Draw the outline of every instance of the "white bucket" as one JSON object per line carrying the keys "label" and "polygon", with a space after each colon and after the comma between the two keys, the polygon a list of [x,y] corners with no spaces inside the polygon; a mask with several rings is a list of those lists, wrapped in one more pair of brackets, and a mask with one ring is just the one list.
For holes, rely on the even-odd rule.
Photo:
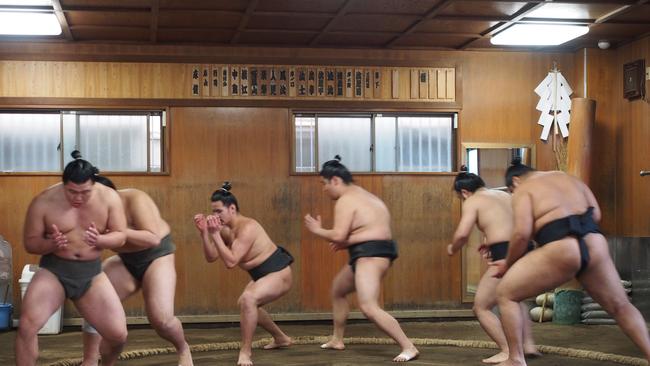
{"label": "white bucket", "polygon": [[[63,303],[52,315],[45,324],[39,331],[38,334],[57,334],[61,332],[62,326],[62,321]],[[32,279],[32,278],[38,269],[38,265],[28,264],[24,266],[21,277],[18,281],[21,289],[21,299],[23,298]]]}

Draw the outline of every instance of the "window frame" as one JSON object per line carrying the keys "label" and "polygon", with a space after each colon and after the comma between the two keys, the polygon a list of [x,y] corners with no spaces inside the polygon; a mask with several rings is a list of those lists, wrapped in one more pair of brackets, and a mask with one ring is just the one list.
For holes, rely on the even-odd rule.
{"label": "window frame", "polygon": [[[161,114],[161,157],[160,172],[155,172],[151,171],[150,150],[150,138],[147,139],[147,171],[118,171],[102,170],[102,174],[114,176],[167,176],[171,175],[170,153],[171,139],[171,114],[168,107],[162,107],[158,106],[131,108],[105,106],[97,107],[68,107],[60,108],[46,107],[40,108],[31,106],[29,107],[14,107],[0,108],[0,113],[49,114],[60,114],[60,126],[59,124],[61,142],[63,142],[63,115],[71,112],[75,112],[78,123],[80,115],[123,115],[127,114],[138,115],[149,115],[159,113]],[[0,171],[0,176],[61,176],[65,163],[64,148],[61,148],[59,152],[61,161],[60,171],[56,171],[10,172]],[[150,133],[150,126],[147,122],[147,137]]]}
{"label": "window frame", "polygon": [[[371,175],[409,175],[448,176],[457,174],[458,164],[457,160],[459,145],[458,141],[460,110],[454,110],[416,111],[382,110],[363,110],[341,111],[313,110],[306,110],[290,109],[289,114],[290,118],[291,148],[290,152],[291,156],[290,176],[317,175],[322,164],[318,151],[318,116],[366,117],[370,116],[371,120],[370,132],[371,134],[371,145],[373,149],[371,156],[371,161],[372,171],[356,172],[351,173],[356,176]],[[374,150],[375,144],[375,117],[421,117],[423,116],[447,116],[452,118],[450,158],[451,160],[451,171],[445,172],[413,172],[387,171],[376,171],[376,155]],[[311,116],[316,117],[314,133],[315,141],[314,140],[315,161],[316,171],[312,172],[296,172],[296,131],[295,118],[302,116],[306,117]],[[399,136],[396,130],[395,138],[397,143]],[[396,162],[399,157],[399,152],[396,152]],[[396,118],[395,123],[395,128],[399,126]]]}

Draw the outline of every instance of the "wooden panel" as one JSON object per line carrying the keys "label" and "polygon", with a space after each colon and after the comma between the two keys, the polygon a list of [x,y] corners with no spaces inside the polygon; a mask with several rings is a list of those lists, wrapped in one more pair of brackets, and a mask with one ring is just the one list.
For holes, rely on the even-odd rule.
{"label": "wooden panel", "polygon": [[[167,176],[114,176],[118,185],[138,187],[151,194],[172,226],[177,248],[178,281],[176,307],[180,315],[218,314],[237,314],[236,299],[249,277],[240,270],[227,271],[220,263],[209,264],[204,261],[191,217],[194,213],[209,211],[209,196],[222,180],[231,180],[244,214],[249,214],[259,220],[278,244],[286,245],[296,258],[292,294],[270,307],[271,311],[293,312],[330,311],[329,289],[334,275],[347,259],[346,253],[330,254],[327,244],[307,233],[301,218],[305,213],[321,214],[326,225],[331,225],[332,202],[322,193],[318,176],[290,176],[290,108],[300,108],[308,98],[299,98],[281,108],[260,108],[253,103],[244,108],[222,107],[179,107],[175,104],[190,97],[191,74],[186,65],[286,65],[293,61],[306,65],[353,65],[342,69],[356,70],[374,59],[381,74],[380,98],[390,101],[393,94],[391,79],[393,65],[400,81],[395,89],[401,99],[410,99],[409,66],[431,70],[440,65],[455,69],[456,103],[450,111],[459,111],[458,147],[463,142],[537,143],[537,167],[551,169],[554,159],[550,146],[538,141],[535,87],[556,60],[573,87],[574,54],[570,53],[395,51],[357,50],[278,50],[243,48],[221,50],[178,47],[167,60],[182,59],[188,63],[167,63],[28,61],[0,61],[0,95],[8,97],[22,96],[50,104],[47,98],[81,97],[84,105],[92,105],[94,98],[133,99],[127,103],[163,98],[170,104],[171,128],[171,174]],[[460,205],[450,189],[453,176],[390,175],[386,176],[358,176],[359,183],[385,200],[392,212],[395,237],[400,244],[401,256],[390,270],[384,286],[385,306],[391,309],[421,309],[443,304],[459,304],[461,300],[461,261],[459,256],[448,258],[444,249],[458,220]],[[23,264],[37,260],[21,249],[23,215],[33,195],[59,179],[51,176],[0,176],[0,189],[4,194],[0,198],[0,231],[14,246],[14,275],[18,276]],[[80,45],[72,47],[82,55],[106,52],[101,46]],[[142,314],[140,299],[127,302],[127,312],[133,316]],[[435,107],[420,103],[417,110],[394,102],[391,109],[425,111]],[[330,99],[331,107],[344,110],[352,104],[342,98]],[[640,145],[640,138],[629,131],[624,134],[626,143]],[[641,108],[633,118],[639,118],[638,128],[650,125]],[[111,45],[117,56],[122,58],[129,46]],[[54,57],[60,57],[64,46],[53,44]],[[383,111],[385,104],[375,103],[372,110]],[[626,147],[626,158],[631,158],[632,147]],[[430,73],[430,85],[440,81]],[[426,274],[416,277],[414,267]],[[445,89],[444,96],[436,93],[437,98],[449,98]],[[640,166],[633,169],[637,180]],[[628,57],[642,56],[631,52]],[[43,74],[49,80],[43,85]]]}
{"label": "wooden panel", "polygon": [[[643,237],[650,236],[650,215],[648,209],[650,205],[650,177],[639,177],[640,170],[650,170],[650,163],[647,158],[650,154],[650,104],[646,101],[640,99],[629,101],[623,98],[622,83],[623,77],[622,72],[624,64],[638,59],[650,59],[650,36],[641,40],[621,47],[617,54],[614,80],[610,87],[611,93],[605,103],[610,100],[614,101],[614,115],[616,119],[614,125],[617,137],[616,192],[616,206],[617,232],[620,236]],[[598,100],[597,112],[601,107],[602,101]],[[646,94],[650,85],[646,80]]]}

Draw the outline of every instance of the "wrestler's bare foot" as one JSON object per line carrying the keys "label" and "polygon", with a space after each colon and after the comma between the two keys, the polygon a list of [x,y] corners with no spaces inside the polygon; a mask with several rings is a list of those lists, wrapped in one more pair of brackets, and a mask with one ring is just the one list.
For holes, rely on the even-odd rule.
{"label": "wrestler's bare foot", "polygon": [[524,360],[524,362],[516,362],[509,359],[497,365],[498,366],[525,366],[527,365]]}
{"label": "wrestler's bare foot", "polygon": [[537,348],[534,344],[529,344],[531,345],[524,345],[524,354],[526,358],[530,358],[532,359],[537,358],[542,356],[542,353],[539,352]]}
{"label": "wrestler's bare foot", "polygon": [[407,362],[416,359],[419,355],[419,351],[414,347],[404,350],[392,360],[394,361],[392,362]]}
{"label": "wrestler's bare foot", "polygon": [[483,363],[490,364],[497,364],[503,362],[507,360],[509,356],[508,353],[504,352],[499,352],[499,353],[492,356],[488,358],[482,360]]}
{"label": "wrestler's bare foot", "polygon": [[294,343],[293,342],[291,338],[287,336],[283,337],[285,338],[275,339],[263,347],[263,349],[268,350],[272,349],[285,348],[290,346]]}
{"label": "wrestler's bare foot", "polygon": [[186,348],[185,349],[178,352],[179,360],[179,366],[194,366],[193,361],[191,355],[190,348],[189,350],[189,345],[186,344]]}
{"label": "wrestler's bare foot", "polygon": [[345,346],[342,340],[340,340],[332,338],[331,340],[326,343],[322,344],[320,347],[321,349],[332,350],[344,350]]}
{"label": "wrestler's bare foot", "polygon": [[247,354],[242,352],[239,353],[239,358],[237,364],[239,366],[252,366],[253,364],[251,356],[251,354]]}

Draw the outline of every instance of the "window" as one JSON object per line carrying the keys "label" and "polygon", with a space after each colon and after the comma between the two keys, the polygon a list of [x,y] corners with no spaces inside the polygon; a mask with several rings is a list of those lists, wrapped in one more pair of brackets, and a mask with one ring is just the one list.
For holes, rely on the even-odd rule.
{"label": "window", "polygon": [[164,111],[67,111],[0,111],[0,172],[61,172],[66,164],[72,160],[70,153],[75,149],[81,151],[83,158],[91,162],[103,172],[163,172],[165,115]]}
{"label": "window", "polygon": [[340,155],[343,163],[353,172],[451,172],[453,168],[453,140],[454,114],[328,114],[307,114],[299,113],[294,115],[295,142],[294,146],[295,172],[317,172],[323,162],[333,159],[335,155]]}

